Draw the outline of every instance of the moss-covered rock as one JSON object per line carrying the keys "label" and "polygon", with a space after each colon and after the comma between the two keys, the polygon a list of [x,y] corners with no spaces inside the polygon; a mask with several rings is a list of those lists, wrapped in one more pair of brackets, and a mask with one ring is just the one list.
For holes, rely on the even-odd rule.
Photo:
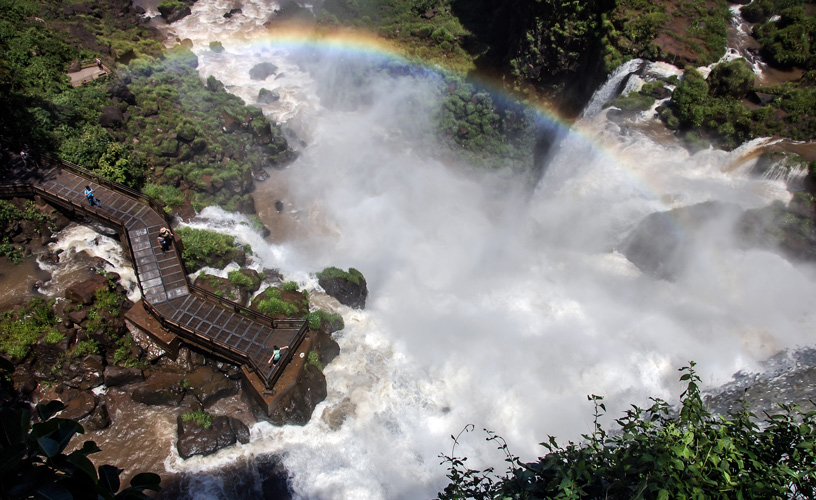
{"label": "moss-covered rock", "polygon": [[362,274],[357,270],[350,267],[348,272],[335,267],[329,267],[316,274],[320,285],[326,293],[335,298],[341,303],[350,307],[364,309],[366,300],[368,293],[366,280]]}

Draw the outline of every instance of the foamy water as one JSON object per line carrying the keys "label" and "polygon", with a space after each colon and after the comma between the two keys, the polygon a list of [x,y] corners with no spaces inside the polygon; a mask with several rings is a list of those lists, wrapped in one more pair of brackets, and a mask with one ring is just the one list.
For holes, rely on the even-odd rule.
{"label": "foamy water", "polygon": [[[592,410],[587,394],[604,395],[613,418],[630,403],[646,404],[650,395],[675,400],[680,391],[677,369],[694,359],[706,385],[724,384],[737,370],[758,368],[759,362],[783,348],[808,345],[816,320],[811,308],[816,289],[812,268],[794,264],[771,252],[738,250],[723,226],[720,237],[700,242],[687,270],[672,283],[643,275],[614,248],[646,214],[710,200],[728,201],[749,209],[790,197],[780,182],[747,178],[742,167],[761,140],[731,153],[708,150],[693,155],[676,145],[654,143],[635,129],[606,120],[604,112],[593,113],[555,150],[533,199],[510,178],[471,175],[427,157],[410,131],[431,121],[421,106],[408,113],[405,102],[434,102],[432,84],[410,77],[365,81],[360,88],[341,88],[332,69],[341,54],[346,64],[355,53],[320,52],[309,61],[290,60],[290,48],[267,43],[266,21],[274,5],[264,2],[243,2],[243,15],[225,19],[230,2],[200,0],[191,16],[172,27],[180,38],[193,39],[202,77],[214,75],[251,104],[261,85],[289,96],[277,107],[263,109],[277,122],[298,115],[296,126],[309,130],[307,145],[289,171],[290,202],[307,214],[298,223],[315,228],[297,240],[268,245],[233,215],[210,209],[191,224],[223,229],[252,244],[259,267],[279,268],[286,276],[316,290],[309,274],[330,265],[358,268],[368,279],[369,297],[365,312],[339,308],[347,326],[337,337],[342,354],[325,368],[329,394],[305,427],[254,425],[251,442],[203,459],[165,461],[169,471],[197,473],[205,483],[208,472],[247,457],[273,452],[282,454],[297,499],[412,499],[433,497],[447,482],[438,455],[451,452],[450,435],[473,423],[477,430],[462,438],[456,453],[470,456],[469,466],[502,465],[504,456],[477,429],[488,428],[505,437],[513,453],[531,460],[543,451],[535,444],[554,434],[564,442],[592,429]],[[338,93],[364,91],[370,96],[365,105],[343,110],[321,106],[324,89]],[[293,79],[250,81],[248,69],[261,62],[272,61]],[[212,55],[207,44],[219,39],[227,51]],[[218,498],[202,485],[191,497]],[[342,416],[342,425],[335,427],[329,415]]]}

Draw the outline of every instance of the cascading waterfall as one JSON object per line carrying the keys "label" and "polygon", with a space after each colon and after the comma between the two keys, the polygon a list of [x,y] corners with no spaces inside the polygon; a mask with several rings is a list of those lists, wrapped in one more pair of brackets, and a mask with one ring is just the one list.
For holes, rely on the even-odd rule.
{"label": "cascading waterfall", "polygon": [[[352,109],[325,107],[317,89],[332,88],[341,96],[361,89],[343,88],[332,69],[339,54],[315,49],[309,66],[293,59],[288,46],[265,43],[262,25],[275,6],[264,2],[243,2],[243,15],[224,19],[227,1],[199,0],[192,15],[172,27],[177,37],[193,39],[202,77],[214,75],[251,104],[261,86],[289,94],[288,105],[264,111],[278,121],[293,120],[307,142],[298,160],[287,169],[288,200],[307,214],[298,223],[313,229],[296,240],[269,245],[246,233],[263,266],[274,268],[318,293],[308,274],[330,265],[359,268],[367,277],[370,294],[366,311],[338,307],[347,325],[337,338],[342,354],[325,368],[329,394],[305,427],[254,425],[251,443],[185,462],[172,449],[165,463],[167,470],[195,475],[193,498],[218,498],[220,486],[207,490],[207,476],[233,462],[272,453],[281,455],[297,499],[412,499],[433,497],[446,482],[438,455],[450,452],[450,437],[468,424],[498,432],[521,459],[532,459],[542,452],[536,444],[550,434],[565,442],[591,430],[592,409],[585,395],[605,394],[610,415],[653,396],[674,400],[680,392],[676,369],[695,359],[707,385],[727,382],[735,371],[758,369],[760,361],[785,348],[808,344],[816,322],[810,298],[816,295],[813,270],[768,252],[741,249],[724,235],[715,242],[700,242],[686,271],[674,281],[657,280],[643,274],[614,249],[629,229],[649,213],[717,199],[751,209],[790,196],[777,182],[746,178],[729,167],[761,143],[755,142],[731,153],[711,150],[690,154],[677,144],[656,142],[636,128],[606,120],[602,105],[620,89],[621,82],[645,62],[628,62],[596,93],[574,130],[566,135],[531,201],[522,186],[506,179],[475,178],[423,155],[405,123],[430,123],[421,106],[409,114],[403,102],[433,102],[433,88],[414,77],[385,77],[370,84],[368,101]],[[470,456],[469,466],[503,466],[503,455],[479,435],[463,437],[455,453]],[[264,60],[286,69],[281,80],[251,81],[248,70]],[[210,209],[192,224],[219,229],[235,216]],[[211,40],[222,41],[226,51],[214,55],[207,46]],[[355,55],[349,51],[341,55],[347,64]],[[271,189],[261,183],[255,197]]]}

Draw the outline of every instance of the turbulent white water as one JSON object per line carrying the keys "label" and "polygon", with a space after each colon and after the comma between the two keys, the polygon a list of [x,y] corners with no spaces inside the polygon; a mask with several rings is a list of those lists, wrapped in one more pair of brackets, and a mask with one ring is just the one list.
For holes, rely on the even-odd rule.
{"label": "turbulent white water", "polygon": [[[423,156],[409,131],[429,122],[422,106],[406,106],[405,102],[430,102],[431,87],[414,78],[389,78],[372,84],[366,105],[343,110],[321,106],[322,92],[354,93],[333,77],[339,54],[327,52],[308,62],[294,60],[289,47],[261,43],[268,33],[262,25],[275,5],[267,2],[242,2],[243,15],[223,18],[232,1],[198,0],[190,16],[172,27],[178,37],[194,40],[202,77],[214,75],[251,105],[261,86],[286,96],[265,111],[275,120],[288,122],[306,142],[299,159],[289,167],[290,202],[303,211],[304,237],[273,246],[263,242],[234,216],[212,209],[193,222],[218,229],[229,223],[251,243],[259,261],[313,288],[308,274],[329,265],[358,268],[367,277],[370,295],[365,311],[341,310],[347,327],[338,337],[342,354],[325,369],[329,394],[305,427],[255,425],[251,442],[203,459],[181,460],[172,454],[165,464],[171,470],[205,473],[243,457],[273,452],[282,454],[298,499],[416,499],[433,497],[446,482],[438,455],[451,452],[451,436],[470,423],[502,434],[515,454],[530,460],[542,451],[536,444],[551,434],[565,441],[591,430],[592,409],[587,394],[603,394],[613,417],[630,403],[645,404],[649,395],[674,400],[680,392],[677,369],[695,359],[706,384],[718,385],[783,348],[810,344],[816,321],[811,306],[816,293],[813,271],[769,252],[736,249],[725,227],[714,241],[700,241],[687,271],[672,283],[645,276],[614,249],[629,230],[648,213],[716,199],[754,208],[789,196],[780,182],[748,179],[740,166],[761,140],[730,153],[710,150],[691,155],[677,145],[656,143],[638,130],[607,121],[603,110],[592,111],[563,141],[547,164],[545,176],[532,199],[510,180],[473,176]],[[477,431],[463,438],[456,454],[468,454],[470,466],[502,465],[503,455]],[[287,76],[251,82],[248,69],[262,61],[272,61]],[[218,488],[197,483],[193,498],[219,498]],[[334,430],[322,416],[334,411],[346,412],[345,422]],[[207,46],[214,39],[222,42],[227,51],[214,55]]]}

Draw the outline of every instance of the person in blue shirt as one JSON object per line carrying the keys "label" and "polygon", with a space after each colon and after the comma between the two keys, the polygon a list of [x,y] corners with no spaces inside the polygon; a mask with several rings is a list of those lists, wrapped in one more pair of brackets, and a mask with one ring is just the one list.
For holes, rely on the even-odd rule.
{"label": "person in blue shirt", "polygon": [[281,353],[283,349],[288,349],[289,347],[288,345],[280,348],[276,345],[274,345],[273,349],[273,353],[268,362],[268,363],[277,364],[281,357]]}
{"label": "person in blue shirt", "polygon": [[90,186],[86,185],[84,192],[84,194],[88,200],[89,206],[100,206],[100,202],[96,199],[94,195],[93,190]]}

